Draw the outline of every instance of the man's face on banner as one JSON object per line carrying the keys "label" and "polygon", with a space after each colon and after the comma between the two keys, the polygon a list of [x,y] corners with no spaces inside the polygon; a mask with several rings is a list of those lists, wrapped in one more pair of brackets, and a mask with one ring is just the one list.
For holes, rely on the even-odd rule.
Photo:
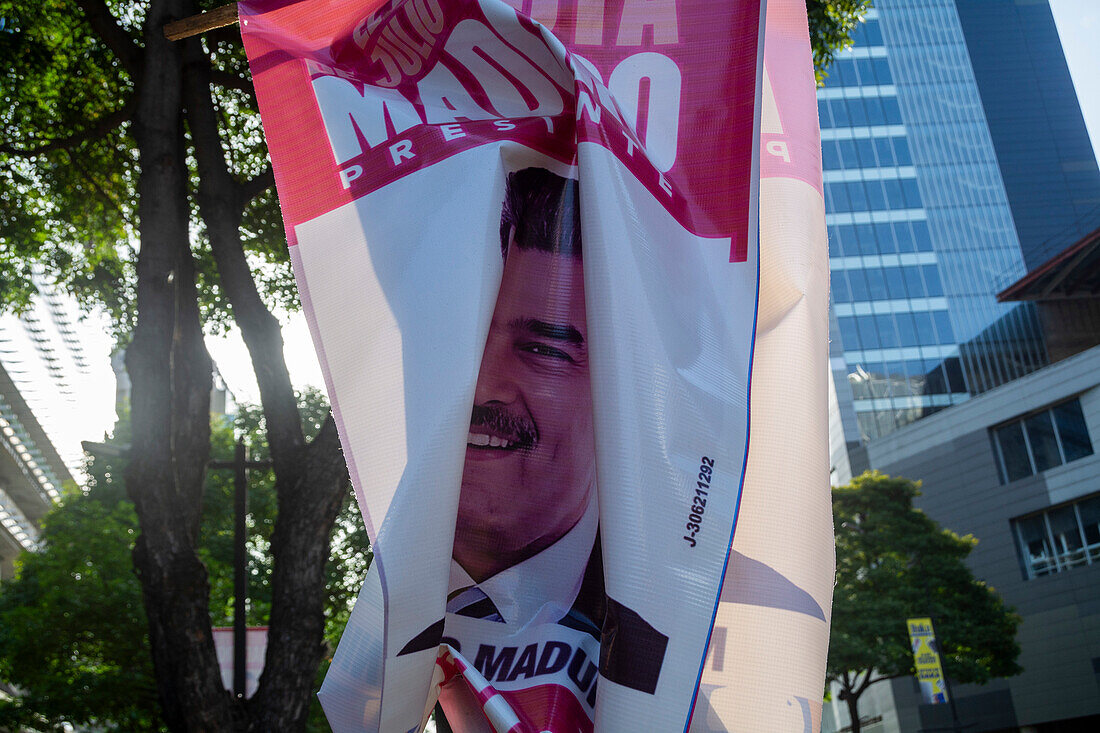
{"label": "man's face on banner", "polygon": [[510,245],[475,393],[456,531],[456,557],[465,567],[465,550],[492,554],[499,561],[494,573],[544,549],[566,533],[584,514],[594,482],[595,468],[582,267],[581,258]]}

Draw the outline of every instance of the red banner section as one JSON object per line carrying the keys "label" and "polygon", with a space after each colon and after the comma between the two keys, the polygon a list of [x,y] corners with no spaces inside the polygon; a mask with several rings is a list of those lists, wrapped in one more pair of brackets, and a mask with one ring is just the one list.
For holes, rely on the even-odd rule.
{"label": "red banner section", "polygon": [[744,260],[751,205],[758,6],[753,2],[633,0],[513,3],[518,13],[495,1],[443,3],[447,0],[409,0],[405,2],[330,2],[322,15],[315,3],[241,3],[241,13],[292,244],[293,226],[452,155],[477,146],[507,140],[523,143],[567,164],[575,162],[576,143],[591,141],[609,148],[687,230],[705,237],[732,237],[731,260]]}

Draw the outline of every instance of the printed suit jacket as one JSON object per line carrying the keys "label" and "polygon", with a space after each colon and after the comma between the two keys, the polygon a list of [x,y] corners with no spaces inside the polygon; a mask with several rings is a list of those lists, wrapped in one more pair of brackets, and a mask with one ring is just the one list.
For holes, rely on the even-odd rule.
{"label": "printed suit jacket", "polygon": [[[655,693],[669,638],[649,624],[640,614],[611,598],[605,592],[600,538],[598,534],[587,565],[579,593],[570,610],[557,623],[589,634],[600,641],[599,671],[601,676],[614,683],[649,694]],[[401,649],[399,656],[438,647],[445,633],[445,617],[418,634]]]}

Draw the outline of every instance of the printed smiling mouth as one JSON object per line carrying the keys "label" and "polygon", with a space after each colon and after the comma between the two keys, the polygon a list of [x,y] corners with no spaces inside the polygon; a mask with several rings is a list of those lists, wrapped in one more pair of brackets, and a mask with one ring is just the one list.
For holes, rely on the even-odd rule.
{"label": "printed smiling mouth", "polygon": [[518,443],[508,439],[482,433],[469,432],[467,443],[470,446],[481,447],[498,448],[504,450],[510,450],[518,447]]}
{"label": "printed smiling mouth", "polygon": [[516,415],[496,405],[474,405],[472,413],[470,430],[467,441],[468,446],[485,449],[510,450],[532,449],[537,441],[537,432],[533,423],[525,417]]}

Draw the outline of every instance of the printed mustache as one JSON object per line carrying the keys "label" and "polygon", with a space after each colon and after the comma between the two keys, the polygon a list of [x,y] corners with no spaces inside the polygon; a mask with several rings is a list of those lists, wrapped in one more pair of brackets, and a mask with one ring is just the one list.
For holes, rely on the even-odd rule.
{"label": "printed mustache", "polygon": [[515,449],[525,449],[533,447],[538,438],[537,430],[533,422],[525,416],[515,414],[498,405],[473,405],[471,420],[471,427],[482,427],[514,444]]}

